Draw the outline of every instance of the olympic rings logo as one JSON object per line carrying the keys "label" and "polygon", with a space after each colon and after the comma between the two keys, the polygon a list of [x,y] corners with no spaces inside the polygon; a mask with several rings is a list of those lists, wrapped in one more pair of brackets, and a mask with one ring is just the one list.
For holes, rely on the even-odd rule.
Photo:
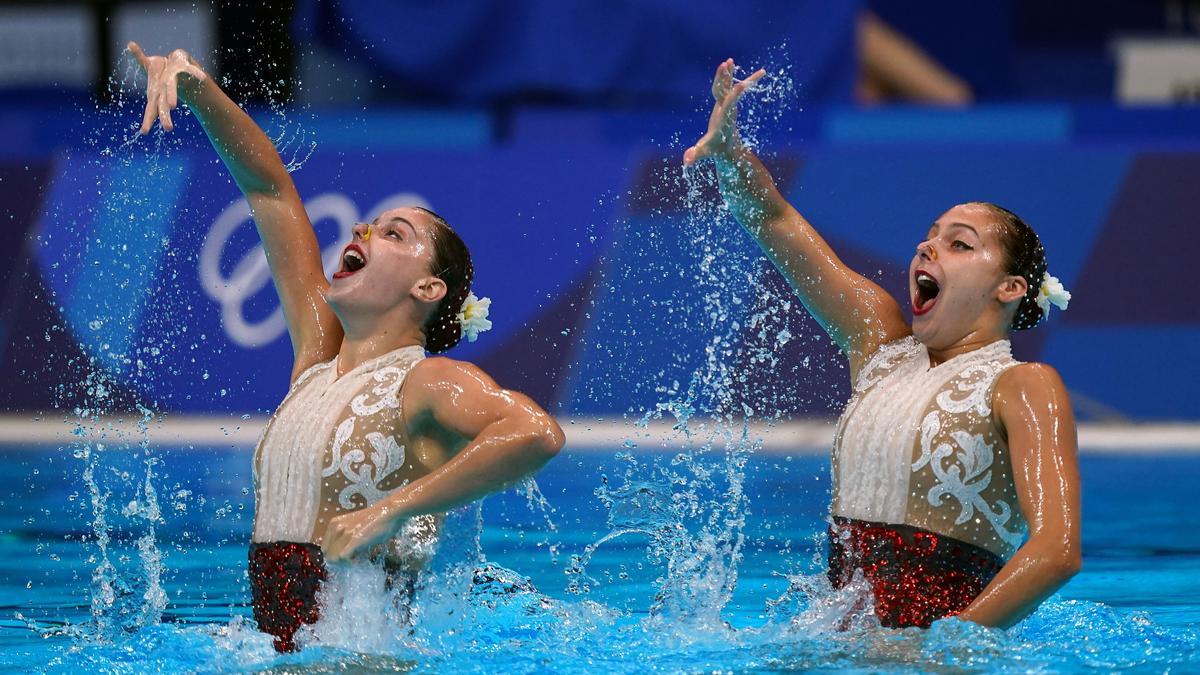
{"label": "olympic rings logo", "polygon": [[[215,219],[205,239],[198,261],[198,272],[202,288],[208,296],[220,305],[224,330],[231,341],[245,348],[259,348],[273,342],[287,331],[282,306],[278,306],[265,319],[254,321],[247,320],[243,311],[245,302],[272,281],[264,250],[260,242],[244,253],[226,278],[221,271],[220,262],[231,237],[242,225],[253,222],[248,201],[243,197],[229,204]],[[356,222],[374,220],[380,213],[397,207],[414,206],[429,208],[429,202],[415,193],[403,192],[388,196],[368,211],[366,219],[361,219],[357,205],[342,193],[326,193],[305,201],[304,206],[314,227],[326,220],[332,220],[339,228],[337,242],[322,249],[322,264],[327,276],[336,271],[340,261],[341,243],[349,239]]]}

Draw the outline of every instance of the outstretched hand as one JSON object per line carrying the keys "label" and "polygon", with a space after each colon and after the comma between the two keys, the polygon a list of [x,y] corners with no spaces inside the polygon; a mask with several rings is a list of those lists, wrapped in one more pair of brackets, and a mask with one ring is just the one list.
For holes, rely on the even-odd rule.
{"label": "outstretched hand", "polygon": [[191,58],[187,52],[181,49],[174,50],[167,56],[147,56],[136,42],[130,42],[126,47],[135,57],[143,70],[147,75],[147,101],[140,132],[143,136],[151,130],[155,118],[158,119],[163,129],[167,131],[174,130],[170,112],[178,106],[179,76],[182,74],[198,83],[204,81],[208,76]]}
{"label": "outstretched hand", "polygon": [[753,84],[765,75],[765,70],[759,69],[744,80],[735,81],[733,76],[735,64],[731,58],[718,65],[712,87],[712,92],[715,102],[706,133],[691,147],[684,152],[684,165],[691,165],[702,158],[727,152],[735,146],[738,140],[736,121],[737,115],[737,101]]}

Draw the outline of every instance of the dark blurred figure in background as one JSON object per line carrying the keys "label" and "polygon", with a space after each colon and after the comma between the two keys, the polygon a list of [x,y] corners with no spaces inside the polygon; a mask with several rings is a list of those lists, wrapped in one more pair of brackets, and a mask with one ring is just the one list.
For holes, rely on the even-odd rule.
{"label": "dark blurred figure in background", "polygon": [[896,101],[958,106],[970,104],[974,97],[971,87],[965,80],[946,69],[918,45],[885,22],[875,12],[863,11],[858,20],[858,54],[860,62],[860,73],[856,89],[856,98],[859,103],[871,105]]}

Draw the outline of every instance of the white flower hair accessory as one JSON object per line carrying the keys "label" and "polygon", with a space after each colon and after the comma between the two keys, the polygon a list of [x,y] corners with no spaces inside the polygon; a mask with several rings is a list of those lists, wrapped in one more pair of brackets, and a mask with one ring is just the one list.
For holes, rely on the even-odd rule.
{"label": "white flower hair accessory", "polygon": [[464,302],[461,310],[457,315],[461,328],[461,336],[466,338],[470,342],[475,342],[479,333],[492,329],[492,323],[488,318],[491,302],[490,298],[478,298],[472,291]]}
{"label": "white flower hair accessory", "polygon": [[1041,309],[1044,316],[1048,316],[1051,304],[1065,311],[1072,296],[1065,288],[1059,279],[1051,275],[1047,272],[1044,276],[1035,302]]}

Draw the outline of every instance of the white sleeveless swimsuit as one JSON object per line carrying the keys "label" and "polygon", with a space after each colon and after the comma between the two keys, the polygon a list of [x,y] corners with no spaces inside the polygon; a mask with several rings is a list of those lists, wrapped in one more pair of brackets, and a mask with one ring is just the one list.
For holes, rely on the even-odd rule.
{"label": "white sleeveless swimsuit", "polygon": [[879,347],[862,368],[849,403],[838,423],[833,455],[834,484],[832,514],[836,517],[916,527],[967,542],[1008,558],[1024,538],[1025,524],[1018,505],[1007,444],[992,419],[991,398],[999,375],[1019,362],[1012,358],[1009,340],[1001,340],[931,367],[926,347],[910,336]]}
{"label": "white sleeveless swimsuit", "polygon": [[[330,519],[368,506],[429,470],[406,456],[405,424],[402,418],[401,388],[410,370],[426,357],[422,346],[409,346],[376,357],[337,377],[337,359],[312,366],[299,376],[267,425],[255,452],[254,466],[256,505],[252,542],[259,543],[282,541],[319,544]],[[408,521],[395,541],[409,557],[427,558],[435,544],[440,517],[422,516]]]}

